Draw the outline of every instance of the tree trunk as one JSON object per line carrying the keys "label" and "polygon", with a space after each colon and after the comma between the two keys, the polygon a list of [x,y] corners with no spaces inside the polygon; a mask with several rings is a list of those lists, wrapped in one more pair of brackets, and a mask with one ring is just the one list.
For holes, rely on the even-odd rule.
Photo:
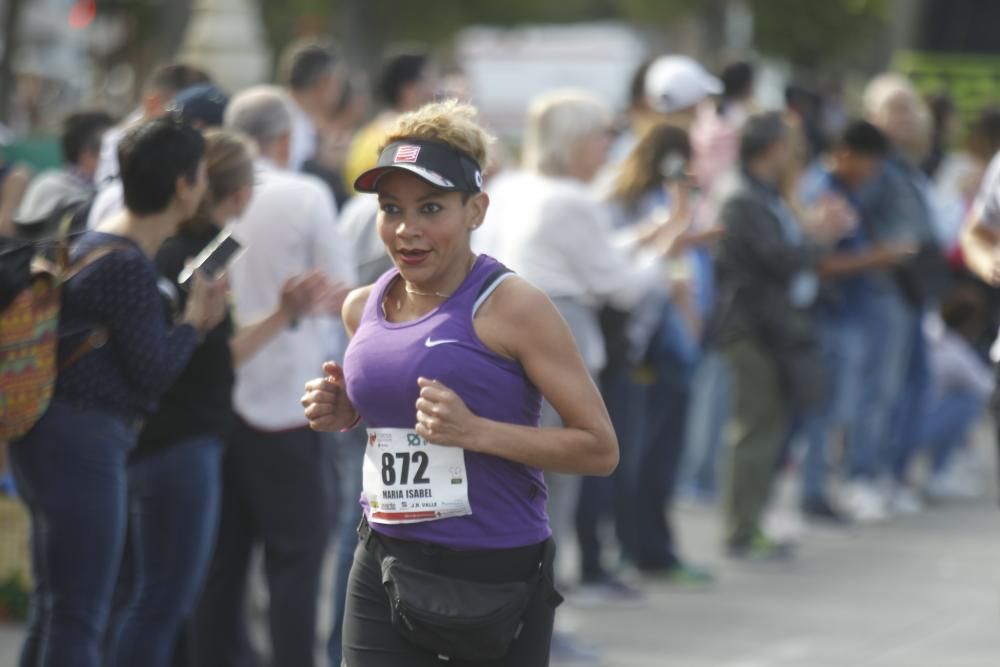
{"label": "tree trunk", "polygon": [[380,63],[379,56],[381,52],[381,35],[372,15],[371,0],[343,0],[342,6],[340,32],[347,60],[352,67],[364,72],[370,82],[377,76]]}
{"label": "tree trunk", "polygon": [[8,123],[15,91],[15,83],[13,73],[14,60],[17,52],[19,31],[18,27],[21,11],[24,4],[23,0],[7,0],[3,24],[3,52],[0,58],[0,122]]}

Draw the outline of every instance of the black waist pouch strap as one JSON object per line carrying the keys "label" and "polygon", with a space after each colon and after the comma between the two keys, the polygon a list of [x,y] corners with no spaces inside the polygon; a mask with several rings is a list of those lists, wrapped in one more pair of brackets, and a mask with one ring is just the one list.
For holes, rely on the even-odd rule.
{"label": "black waist pouch strap", "polygon": [[436,574],[408,565],[387,552],[378,535],[363,521],[358,532],[367,550],[377,558],[381,566],[382,582],[389,600],[393,626],[407,640],[438,655],[444,660],[486,661],[499,659],[507,653],[512,642],[520,635],[527,610],[540,596],[554,609],[563,599],[555,589],[553,580],[554,542],[547,539],[538,570],[528,581],[490,584],[474,582]]}

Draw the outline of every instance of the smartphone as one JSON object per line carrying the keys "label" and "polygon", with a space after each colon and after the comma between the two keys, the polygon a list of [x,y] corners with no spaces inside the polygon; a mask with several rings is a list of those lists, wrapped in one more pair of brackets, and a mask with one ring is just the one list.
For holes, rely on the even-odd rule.
{"label": "smartphone", "polygon": [[195,257],[181,272],[178,277],[179,284],[184,287],[188,285],[195,272],[200,271],[215,279],[229,267],[243,252],[243,247],[232,234],[231,230],[226,228]]}
{"label": "smartphone", "polygon": [[688,167],[687,161],[680,153],[672,151],[664,156],[659,165],[659,170],[661,178],[665,181],[670,182],[675,182],[683,180],[687,177]]}

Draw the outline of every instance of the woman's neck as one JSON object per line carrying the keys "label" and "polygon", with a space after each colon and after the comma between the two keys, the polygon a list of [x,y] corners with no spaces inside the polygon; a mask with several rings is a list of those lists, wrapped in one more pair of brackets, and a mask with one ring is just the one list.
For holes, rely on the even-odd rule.
{"label": "woman's neck", "polygon": [[404,286],[409,293],[417,292],[423,294],[451,295],[459,288],[471,270],[476,258],[475,254],[470,249],[467,255],[455,261],[451,267],[440,278],[424,283],[419,283],[403,280]]}
{"label": "woman's neck", "polygon": [[455,262],[454,267],[438,280],[421,283],[407,281],[400,275],[398,280],[393,284],[383,306],[385,312],[393,321],[404,321],[421,316],[434,309],[457,291],[471,270],[477,256],[470,249],[469,253],[461,260]]}
{"label": "woman's neck", "polygon": [[137,244],[146,255],[152,259],[156,254],[165,240],[175,233],[178,223],[176,216],[168,212],[146,216],[138,216],[126,210],[100,224],[96,230],[126,238]]}

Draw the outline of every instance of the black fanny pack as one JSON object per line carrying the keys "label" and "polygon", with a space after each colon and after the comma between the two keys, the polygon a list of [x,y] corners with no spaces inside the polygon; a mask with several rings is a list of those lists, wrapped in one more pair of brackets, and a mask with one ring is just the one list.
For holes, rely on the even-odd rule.
{"label": "black fanny pack", "polygon": [[404,563],[388,552],[381,538],[363,519],[357,533],[367,549],[380,563],[383,585],[389,598],[392,624],[399,633],[410,642],[436,653],[440,658],[470,661],[486,661],[499,659],[507,653],[511,644],[520,634],[528,608],[541,596],[553,609],[564,600],[555,589],[553,581],[554,542],[550,539],[546,541],[537,571],[528,581],[492,584],[473,582],[432,573]]}

